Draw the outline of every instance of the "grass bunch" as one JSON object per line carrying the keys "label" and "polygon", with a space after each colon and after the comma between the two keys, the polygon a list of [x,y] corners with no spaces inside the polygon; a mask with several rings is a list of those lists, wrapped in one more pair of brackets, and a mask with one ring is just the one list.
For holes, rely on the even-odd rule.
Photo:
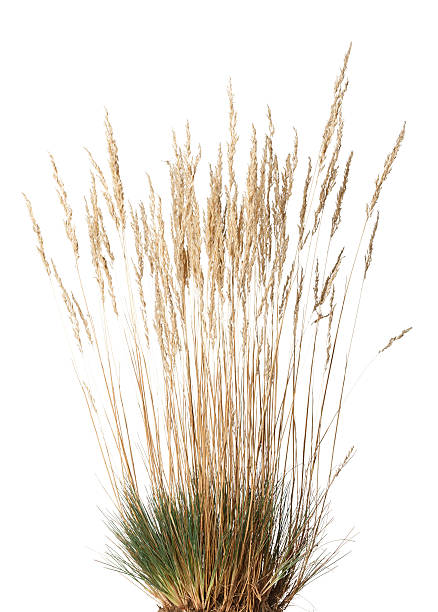
{"label": "grass bunch", "polygon": [[75,367],[106,468],[115,506],[106,519],[113,537],[106,565],[122,573],[155,598],[164,610],[214,611],[283,610],[310,580],[331,569],[342,553],[340,544],[331,547],[325,540],[331,486],[353,454],[353,448],[337,457],[336,447],[352,340],[364,284],[369,273],[379,216],[379,199],[404,137],[404,125],[364,206],[356,245],[343,244],[342,219],[354,153],[343,153],[343,110],[349,49],[334,86],[333,97],[317,157],[306,162],[300,187],[298,176],[298,137],[295,131],[290,152],[282,160],[276,150],[274,124],[268,108],[266,133],[260,138],[253,126],[246,181],[236,179],[237,117],[231,84],[228,89],[229,127],[226,145],[219,146],[216,161],[209,167],[209,194],[200,200],[197,191],[197,174],[201,159],[200,149],[194,149],[188,123],[183,144],[173,135],[173,158],[169,163],[170,193],[165,205],[149,177],[149,202],[131,205],[126,197],[116,140],[107,114],[105,123],[109,167],[105,172],[89,151],[90,186],[79,226],[53,157],[51,161],[72,264],[69,272],[60,272],[48,254],[30,202],[26,197],[41,259],[71,323]]}

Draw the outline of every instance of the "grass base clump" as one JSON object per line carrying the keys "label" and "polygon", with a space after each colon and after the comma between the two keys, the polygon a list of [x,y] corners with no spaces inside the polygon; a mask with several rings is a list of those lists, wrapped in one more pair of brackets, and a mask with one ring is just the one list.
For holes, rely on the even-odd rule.
{"label": "grass base clump", "polygon": [[120,494],[124,510],[108,517],[108,525],[116,540],[108,554],[108,567],[126,575],[143,588],[146,584],[163,603],[163,610],[208,610],[282,610],[308,581],[327,569],[335,554],[320,551],[319,542],[324,526],[316,524],[318,500],[307,501],[294,508],[291,503],[291,483],[280,482],[273,486],[265,481],[262,487],[241,487],[238,492],[225,485],[219,490],[213,481],[206,491],[200,491],[197,479],[193,479],[190,485],[173,495],[159,491],[143,498],[132,488]]}

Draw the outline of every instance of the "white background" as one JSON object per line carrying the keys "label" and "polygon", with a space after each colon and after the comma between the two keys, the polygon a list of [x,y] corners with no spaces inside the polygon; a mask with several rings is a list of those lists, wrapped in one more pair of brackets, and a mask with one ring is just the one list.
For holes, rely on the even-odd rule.
{"label": "white background", "polygon": [[415,330],[365,372],[346,406],[343,439],[359,450],[334,491],[335,536],[353,526],[359,533],[349,555],[334,573],[307,587],[297,605],[322,612],[409,612],[438,610],[436,590],[437,550],[436,441],[437,429],[437,240],[438,208],[436,170],[438,161],[436,20],[433,2],[351,1],[168,1],[3,2],[0,13],[1,322],[0,541],[0,608],[6,612],[130,611],[157,608],[139,590],[94,562],[104,547],[105,533],[97,507],[106,503],[98,479],[104,476],[93,436],[74,378],[54,301],[34,248],[33,237],[20,193],[29,193],[44,230],[61,239],[63,230],[46,152],[54,152],[74,205],[80,206],[88,181],[85,145],[104,158],[103,108],[109,109],[120,149],[122,170],[132,199],[146,197],[145,170],[162,181],[164,163],[170,153],[170,128],[181,130],[187,117],[192,121],[194,138],[206,144],[205,159],[225,134],[227,78],[232,76],[241,133],[249,132],[251,120],[264,128],[265,104],[270,103],[279,132],[288,133],[294,124],[300,133],[303,155],[314,154],[328,113],[332,84],[350,39],[353,43],[345,115],[346,146],[355,148],[353,180],[359,187],[357,200],[349,202],[361,215],[376,176],[404,120],[408,121],[405,143],[381,199],[382,212],[373,268],[360,321],[354,357],[357,372],[386,340],[410,324]]}

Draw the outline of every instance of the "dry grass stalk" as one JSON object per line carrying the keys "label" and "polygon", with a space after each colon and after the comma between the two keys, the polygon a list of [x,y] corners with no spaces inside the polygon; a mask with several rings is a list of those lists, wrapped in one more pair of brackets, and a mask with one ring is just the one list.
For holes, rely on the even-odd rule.
{"label": "dry grass stalk", "polygon": [[[342,105],[347,86],[346,72],[350,48],[334,87],[334,96],[314,170],[310,157],[298,207],[292,208],[297,220],[288,234],[290,203],[297,188],[298,134],[283,162],[276,151],[274,124],[268,107],[266,132],[261,142],[253,125],[246,183],[239,190],[235,170],[238,138],[237,120],[231,83],[228,88],[229,128],[227,147],[219,146],[215,164],[210,166],[209,192],[204,200],[197,195],[196,180],[202,152],[193,153],[188,123],[183,147],[173,135],[173,160],[168,163],[172,202],[164,207],[149,178],[149,204],[126,206],[117,145],[108,114],[105,119],[110,181],[90,153],[91,187],[85,210],[90,257],[81,256],[66,192],[52,159],[68,240],[73,248],[80,300],[67,290],[56,269],[46,259],[41,232],[26,198],[38,249],[47,273],[53,272],[64,301],[78,347],[82,351],[81,331],[95,353],[98,384],[79,377],[114,495],[115,511],[108,521],[117,543],[109,552],[109,565],[130,577],[166,609],[194,612],[269,612],[283,610],[312,579],[331,568],[340,552],[326,544],[327,498],[331,486],[353,454],[352,448],[337,468],[333,468],[349,351],[345,312],[356,304],[351,293],[351,280],[356,274],[356,259],[342,246],[328,273],[332,239],[342,225],[341,211],[348,184],[352,156],[351,152],[336,192],[343,135]],[[362,253],[361,240],[404,137],[404,126],[368,204],[357,251]],[[142,432],[142,449],[132,442],[137,428],[132,402],[138,403]],[[378,215],[366,254],[362,285],[370,265]],[[345,379],[339,384],[333,377],[339,363]],[[333,198],[333,214],[326,224],[323,216]],[[383,351],[409,331],[405,330],[385,346]],[[150,316],[156,334],[148,333]],[[307,305],[313,291],[313,308]]]}

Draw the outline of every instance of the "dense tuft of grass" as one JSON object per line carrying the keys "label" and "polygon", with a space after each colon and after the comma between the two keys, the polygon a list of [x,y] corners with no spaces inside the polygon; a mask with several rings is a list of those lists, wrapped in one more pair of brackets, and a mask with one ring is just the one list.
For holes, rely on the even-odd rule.
{"label": "dense tuft of grass", "polygon": [[192,480],[190,486],[172,495],[159,491],[141,498],[135,489],[125,489],[120,495],[123,500],[123,513],[118,512],[108,517],[108,525],[116,540],[107,553],[109,568],[126,575],[141,587],[159,597],[166,609],[202,610],[231,609],[278,610],[283,609],[304,584],[327,569],[328,563],[335,556],[320,549],[314,539],[316,501],[297,508],[292,508],[290,485],[283,481],[272,485],[265,481],[262,488],[233,490],[227,484],[217,491],[213,482],[208,492],[208,498],[200,495],[196,480]]}
{"label": "dense tuft of grass", "polygon": [[[268,107],[266,132],[262,137],[252,128],[246,181],[238,180],[235,168],[238,151],[237,116],[231,84],[228,89],[229,123],[227,142],[219,146],[216,160],[209,168],[210,186],[201,198],[197,191],[197,173],[201,163],[200,149],[194,152],[188,123],[182,146],[173,134],[173,158],[169,162],[170,198],[163,202],[148,176],[150,202],[133,204],[126,197],[116,141],[108,115],[104,120],[109,166],[105,172],[89,152],[91,178],[82,226],[76,229],[76,216],[53,157],[51,163],[67,240],[70,276],[46,254],[46,245],[29,199],[25,198],[43,265],[71,323],[75,369],[103,458],[116,508],[107,518],[114,541],[108,552],[107,566],[128,576],[167,610],[198,612],[276,611],[284,609],[307,583],[333,567],[343,545],[325,546],[330,487],[353,455],[353,448],[337,457],[337,443],[353,338],[363,291],[372,264],[382,188],[390,173],[404,137],[404,125],[363,205],[355,243],[343,227],[353,153],[343,151],[343,106],[349,50],[337,78],[318,154],[299,165],[297,132],[284,160],[277,150],[273,120]],[[408,328],[390,340],[383,351],[407,334]]]}

